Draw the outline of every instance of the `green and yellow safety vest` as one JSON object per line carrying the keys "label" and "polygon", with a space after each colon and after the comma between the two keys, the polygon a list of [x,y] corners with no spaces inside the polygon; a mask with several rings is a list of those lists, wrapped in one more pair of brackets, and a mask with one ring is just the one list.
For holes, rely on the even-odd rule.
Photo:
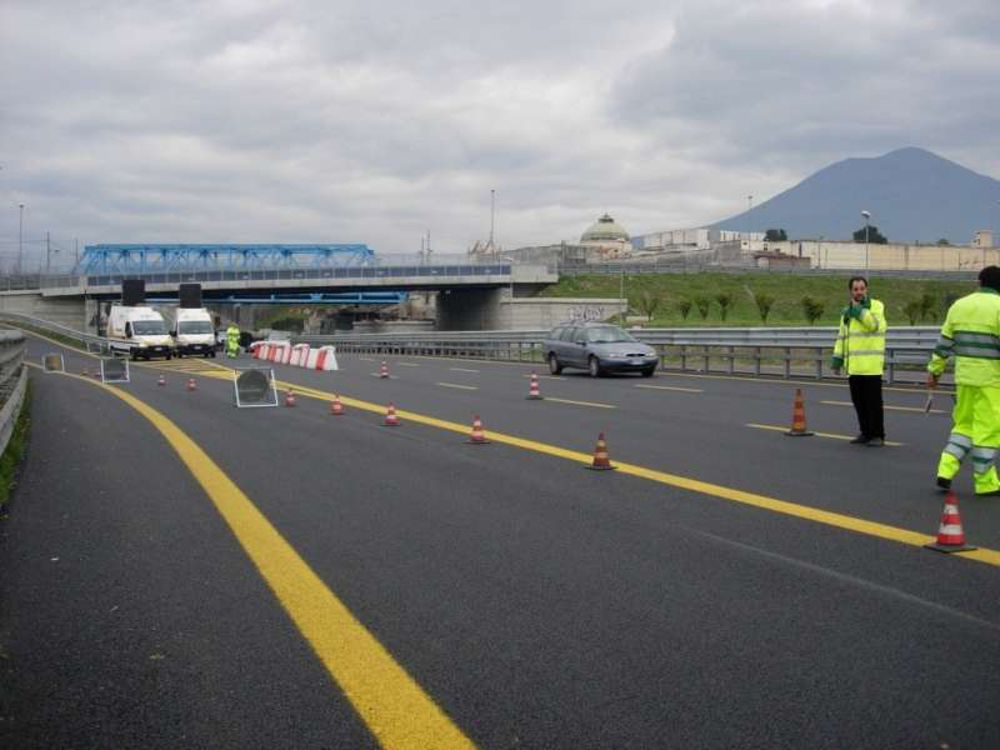
{"label": "green and yellow safety vest", "polygon": [[883,302],[872,299],[845,308],[840,324],[833,354],[832,365],[835,369],[846,369],[847,375],[883,375],[885,351],[885,339],[887,326]]}
{"label": "green and yellow safety vest", "polygon": [[962,385],[1000,387],[1000,293],[988,287],[982,287],[978,290],[957,300],[949,309],[927,369],[936,376],[941,375],[950,356],[955,355],[955,383]]}

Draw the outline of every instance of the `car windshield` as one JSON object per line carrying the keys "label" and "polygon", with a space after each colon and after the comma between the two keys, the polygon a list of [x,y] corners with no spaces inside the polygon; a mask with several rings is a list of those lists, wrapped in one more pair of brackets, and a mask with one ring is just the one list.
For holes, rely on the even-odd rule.
{"label": "car windshield", "polygon": [[188,334],[210,334],[214,333],[214,329],[210,321],[186,321],[179,323],[178,329],[179,333]]}
{"label": "car windshield", "polygon": [[166,333],[165,325],[162,320],[140,320],[133,321],[132,325],[134,334],[139,335],[154,335]]}
{"label": "car windshield", "polygon": [[636,340],[630,334],[619,328],[612,326],[601,326],[587,329],[587,341],[590,343],[614,343],[635,342]]}

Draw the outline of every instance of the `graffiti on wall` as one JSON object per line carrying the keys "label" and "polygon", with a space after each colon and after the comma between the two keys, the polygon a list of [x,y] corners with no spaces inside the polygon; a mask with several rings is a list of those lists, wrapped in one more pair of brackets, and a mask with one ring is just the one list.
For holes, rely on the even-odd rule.
{"label": "graffiti on wall", "polygon": [[604,305],[575,305],[569,308],[567,318],[572,321],[598,321],[603,320],[610,316],[606,315]]}

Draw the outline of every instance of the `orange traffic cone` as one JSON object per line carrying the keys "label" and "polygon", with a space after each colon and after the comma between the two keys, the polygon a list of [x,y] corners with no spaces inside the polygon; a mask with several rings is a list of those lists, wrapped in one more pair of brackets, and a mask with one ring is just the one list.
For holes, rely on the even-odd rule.
{"label": "orange traffic cone", "polygon": [[393,403],[389,403],[383,424],[385,426],[400,426],[400,421],[396,413],[395,408]]}
{"label": "orange traffic cone", "polygon": [[471,444],[489,444],[491,441],[486,438],[481,419],[477,414],[473,421],[472,429],[469,440],[467,442]]}
{"label": "orange traffic cone", "polygon": [[598,470],[605,471],[617,468],[611,464],[609,458],[604,433],[600,432],[595,449],[592,464],[585,468],[593,470]]}
{"label": "orange traffic cone", "polygon": [[539,400],[543,399],[540,392],[538,377],[536,373],[532,372],[530,377],[531,377],[528,396],[526,398],[530,400]]}
{"label": "orange traffic cone", "polygon": [[936,551],[948,553],[975,550],[974,546],[966,545],[964,532],[961,522],[958,505],[958,498],[954,491],[949,490],[946,495],[945,502],[936,542],[925,545],[925,547]]}
{"label": "orange traffic cone", "polygon": [[384,359],[381,363],[379,374],[379,378],[384,379],[389,378],[389,373],[387,364]]}
{"label": "orange traffic cone", "polygon": [[335,395],[333,400],[330,405],[330,411],[331,415],[336,416],[342,416],[344,412],[343,406],[339,395]]}
{"label": "orange traffic cone", "polygon": [[195,378],[192,377],[187,380],[187,387],[186,385],[188,391],[193,391],[197,390],[197,386]]}
{"label": "orange traffic cone", "polygon": [[165,386],[166,384],[165,377],[161,374],[158,378],[157,382],[158,386]]}
{"label": "orange traffic cone", "polygon": [[801,389],[796,389],[793,411],[793,419],[791,428],[783,434],[790,436],[814,436],[813,432],[807,430],[803,398]]}
{"label": "orange traffic cone", "polygon": [[296,406],[296,397],[294,391],[289,388],[286,392],[284,400],[284,405],[287,407],[292,407]]}

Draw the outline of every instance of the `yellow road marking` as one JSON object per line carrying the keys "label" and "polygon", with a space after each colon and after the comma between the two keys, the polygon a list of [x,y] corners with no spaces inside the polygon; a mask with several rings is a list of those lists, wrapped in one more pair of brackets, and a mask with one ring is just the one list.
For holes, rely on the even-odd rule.
{"label": "yellow road marking", "polygon": [[566,404],[583,406],[606,409],[616,409],[617,406],[609,404],[572,400],[545,396],[544,399],[546,401]]}
{"label": "yellow road marking", "polygon": [[[950,412],[938,409],[930,409],[928,413],[921,407],[910,407],[887,405],[882,406],[886,410],[920,413],[924,413],[945,414]],[[853,407],[853,403],[840,401],[820,400],[820,404],[840,406]]]}
{"label": "yellow road marking", "polygon": [[647,389],[661,390],[696,393],[704,393],[703,389],[686,388],[684,387],[668,386],[650,385],[638,384],[633,387]]}
{"label": "yellow road marking", "polygon": [[[363,626],[250,500],[192,439],[161,413],[125,391],[94,383],[127,403],[156,427],[205,491],[291,619],[384,749],[393,750],[425,750],[429,748],[471,748],[475,747],[372,634]],[[94,382],[81,376],[67,375],[90,383]]]}
{"label": "yellow road marking", "polygon": [[[788,426],[767,425],[752,423],[747,423],[746,426],[752,428],[775,431],[786,432],[790,429]],[[816,436],[825,438],[848,441],[854,439],[854,436],[831,433],[819,432],[813,432]],[[895,442],[886,440],[884,445],[895,447],[900,447],[906,445],[903,443]]]}
{"label": "yellow road marking", "polygon": [[[935,541],[934,537],[922,533],[761,495],[626,463],[615,462],[618,473],[635,476],[662,484],[807,520],[883,539],[913,546],[920,546]],[[501,443],[543,454],[588,465],[592,463],[593,455],[502,433],[490,431],[490,439],[495,443]],[[413,412],[397,410],[398,417],[407,421],[466,435],[468,426]],[[972,560],[1000,567],[1000,550],[981,548],[977,550],[952,554]],[[384,409],[381,405],[341,396],[344,405],[382,415]],[[296,386],[303,395],[327,401],[331,398],[331,394],[316,389]],[[283,388],[288,384],[278,383]]]}
{"label": "yellow road marking", "polygon": [[442,382],[438,382],[436,385],[448,388],[467,390],[473,391],[478,390],[478,387],[465,385],[454,384]]}

